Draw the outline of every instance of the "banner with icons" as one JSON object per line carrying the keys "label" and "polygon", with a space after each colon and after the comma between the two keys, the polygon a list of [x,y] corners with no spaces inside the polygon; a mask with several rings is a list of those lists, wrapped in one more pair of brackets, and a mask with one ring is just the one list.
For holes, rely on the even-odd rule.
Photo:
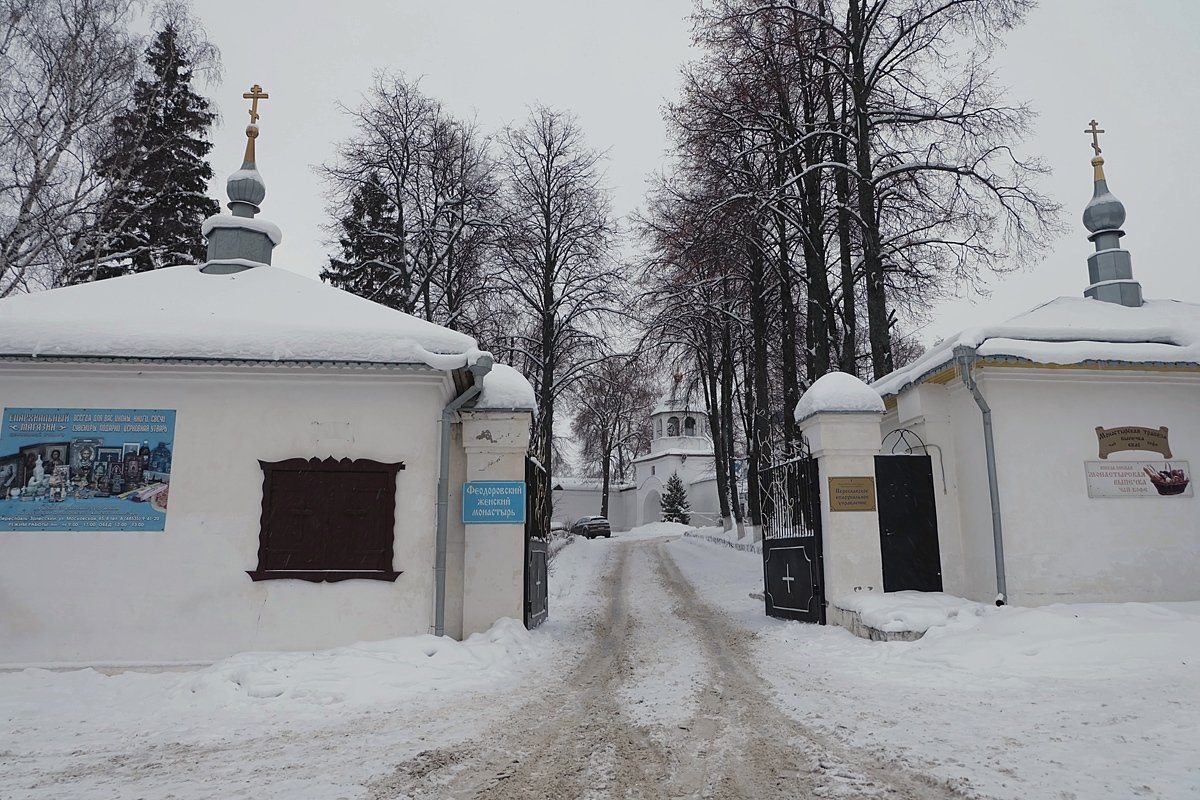
{"label": "banner with icons", "polygon": [[175,421],[174,409],[5,408],[0,425],[0,531],[164,531],[167,513]]}

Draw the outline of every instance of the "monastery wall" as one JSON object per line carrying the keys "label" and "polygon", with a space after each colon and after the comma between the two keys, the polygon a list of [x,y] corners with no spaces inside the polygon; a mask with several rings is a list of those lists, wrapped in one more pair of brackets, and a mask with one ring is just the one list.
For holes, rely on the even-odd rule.
{"label": "monastery wall", "polygon": [[[0,406],[17,407],[159,408],[176,410],[174,453],[165,532],[9,532],[0,538],[0,664],[208,662],[239,651],[308,649],[429,632],[432,617],[438,418],[451,390],[444,373],[385,374],[379,371],[123,366],[108,364],[94,367],[6,366],[0,372]],[[297,580],[252,581],[245,571],[257,568],[263,477],[259,462],[329,456],[405,462],[397,477],[394,569],[404,571],[394,583],[372,580],[313,583]],[[461,570],[461,533],[455,558]]]}

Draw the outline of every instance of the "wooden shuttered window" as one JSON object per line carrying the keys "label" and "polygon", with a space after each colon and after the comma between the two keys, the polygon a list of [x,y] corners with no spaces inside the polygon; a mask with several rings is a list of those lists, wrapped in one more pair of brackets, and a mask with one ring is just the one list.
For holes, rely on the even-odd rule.
{"label": "wooden shuttered window", "polygon": [[396,475],[405,465],[362,459],[313,459],[260,462],[264,476],[258,569],[247,573],[255,580],[291,578],[319,582],[358,578],[394,581],[401,573],[393,567]]}

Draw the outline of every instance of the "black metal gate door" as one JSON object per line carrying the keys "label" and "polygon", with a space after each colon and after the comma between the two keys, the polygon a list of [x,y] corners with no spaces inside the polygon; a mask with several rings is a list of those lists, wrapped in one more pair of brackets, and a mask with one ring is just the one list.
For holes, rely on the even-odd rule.
{"label": "black metal gate door", "polygon": [[548,592],[547,555],[548,543],[544,541],[528,539],[526,549],[525,621],[526,628],[532,630],[548,618]]}
{"label": "black metal gate door", "polygon": [[927,455],[877,455],[875,461],[884,592],[905,590],[942,591],[942,581],[931,457]]}
{"label": "black metal gate door", "polygon": [[806,455],[772,467],[760,472],[760,506],[763,530],[764,595],[766,615],[822,624],[825,624],[825,602],[823,590],[823,562],[821,542],[821,507],[817,461]]}
{"label": "black metal gate door", "polygon": [[527,501],[525,535],[524,625],[531,630],[541,624],[548,616],[548,544],[550,517],[550,504],[549,481],[545,470],[535,459],[526,458],[526,497]]}

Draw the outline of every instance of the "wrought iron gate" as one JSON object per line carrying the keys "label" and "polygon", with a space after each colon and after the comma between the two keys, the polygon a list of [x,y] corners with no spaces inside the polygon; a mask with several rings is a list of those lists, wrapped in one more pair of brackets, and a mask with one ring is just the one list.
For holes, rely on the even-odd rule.
{"label": "wrought iron gate", "polygon": [[823,588],[823,561],[821,541],[821,506],[819,477],[817,460],[806,454],[760,471],[759,480],[763,536],[764,594],[766,615],[825,624],[825,602]]}
{"label": "wrought iron gate", "polygon": [[525,530],[525,556],[524,623],[528,629],[533,629],[542,623],[548,616],[548,544],[551,508],[550,503],[549,481],[545,469],[535,459],[526,457],[526,494],[527,502]]}

